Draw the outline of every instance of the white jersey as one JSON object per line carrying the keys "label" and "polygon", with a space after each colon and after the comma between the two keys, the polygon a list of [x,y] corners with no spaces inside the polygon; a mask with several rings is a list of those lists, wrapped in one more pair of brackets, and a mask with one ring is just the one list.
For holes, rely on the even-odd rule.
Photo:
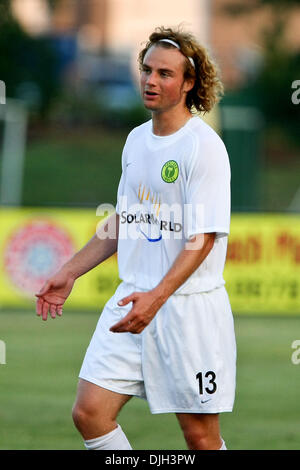
{"label": "white jersey", "polygon": [[226,257],[228,236],[230,228],[230,167],[226,148],[217,133],[199,117],[193,117],[179,130],[170,136],[158,136],[153,134],[151,120],[134,129],[128,136],[122,155],[122,175],[119,185],[116,211],[119,215],[118,265],[120,279],[141,289],[151,289],[156,287],[169,270],[188,240],[195,234],[217,232],[213,248],[199,267],[177,290],[174,294],[190,294],[210,291],[225,284],[223,273]]}

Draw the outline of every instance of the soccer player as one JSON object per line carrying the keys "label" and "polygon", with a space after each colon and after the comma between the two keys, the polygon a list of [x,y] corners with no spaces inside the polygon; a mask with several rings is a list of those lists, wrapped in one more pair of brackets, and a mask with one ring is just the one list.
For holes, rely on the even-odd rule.
{"label": "soccer player", "polygon": [[[97,234],[45,284],[38,295],[37,314],[46,320],[49,312],[52,318],[62,314],[62,308],[77,278],[98,265],[117,251],[121,282],[112,298],[106,303],[88,348],[80,371],[77,397],[73,409],[73,419],[87,449],[132,449],[116,419],[121,409],[133,395],[147,400],[152,413],[176,413],[189,450],[225,450],[226,446],[220,432],[219,413],[232,411],[235,391],[236,348],[233,318],[223,276],[230,222],[230,167],[227,153],[221,138],[193,111],[208,112],[222,95],[222,86],[215,66],[204,49],[191,34],[181,30],[161,27],[154,31],[139,56],[141,94],[145,107],[151,111],[152,119],[136,128],[129,134],[122,154],[122,174],[118,190],[116,213],[110,216],[104,224],[102,234]],[[117,236],[104,236],[115,223],[117,227]]]}

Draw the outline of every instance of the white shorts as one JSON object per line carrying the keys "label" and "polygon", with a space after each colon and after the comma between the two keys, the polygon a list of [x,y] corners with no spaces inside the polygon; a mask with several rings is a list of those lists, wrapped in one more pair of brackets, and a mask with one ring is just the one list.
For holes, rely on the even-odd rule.
{"label": "white shorts", "polygon": [[152,413],[215,413],[232,411],[235,393],[236,359],[236,347],[233,318],[227,292],[224,286],[209,292],[185,295],[172,295],[157,313],[154,318],[141,334],[121,333],[113,333],[108,330],[130,311],[132,304],[121,307],[116,304],[120,299],[139,289],[129,284],[121,283],[112,298],[106,303],[87,351],[80,372],[79,377],[102,387],[118,393],[136,396],[147,400]]}

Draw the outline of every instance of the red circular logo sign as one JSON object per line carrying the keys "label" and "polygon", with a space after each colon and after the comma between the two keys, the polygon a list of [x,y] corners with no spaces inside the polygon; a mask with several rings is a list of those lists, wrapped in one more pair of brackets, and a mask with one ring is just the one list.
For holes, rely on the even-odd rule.
{"label": "red circular logo sign", "polygon": [[4,263],[5,269],[14,285],[23,291],[31,295],[39,291],[46,280],[51,276],[73,255],[74,251],[73,241],[68,233],[62,228],[51,221],[39,220],[33,220],[15,231],[10,237],[6,246],[4,254]]}

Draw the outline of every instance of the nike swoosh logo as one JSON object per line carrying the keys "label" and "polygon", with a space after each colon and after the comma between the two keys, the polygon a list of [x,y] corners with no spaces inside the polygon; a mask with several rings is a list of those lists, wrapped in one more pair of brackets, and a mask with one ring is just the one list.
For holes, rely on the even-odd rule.
{"label": "nike swoosh logo", "polygon": [[203,404],[211,400],[211,398],[206,400],[201,400],[202,405]]}
{"label": "nike swoosh logo", "polygon": [[131,162],[130,162],[126,164],[126,168],[133,163]]}
{"label": "nike swoosh logo", "polygon": [[161,240],[162,238],[162,233],[159,234],[161,235],[157,238],[150,238],[144,233],[140,227],[139,228],[140,232],[142,233],[149,242],[157,242]]}

